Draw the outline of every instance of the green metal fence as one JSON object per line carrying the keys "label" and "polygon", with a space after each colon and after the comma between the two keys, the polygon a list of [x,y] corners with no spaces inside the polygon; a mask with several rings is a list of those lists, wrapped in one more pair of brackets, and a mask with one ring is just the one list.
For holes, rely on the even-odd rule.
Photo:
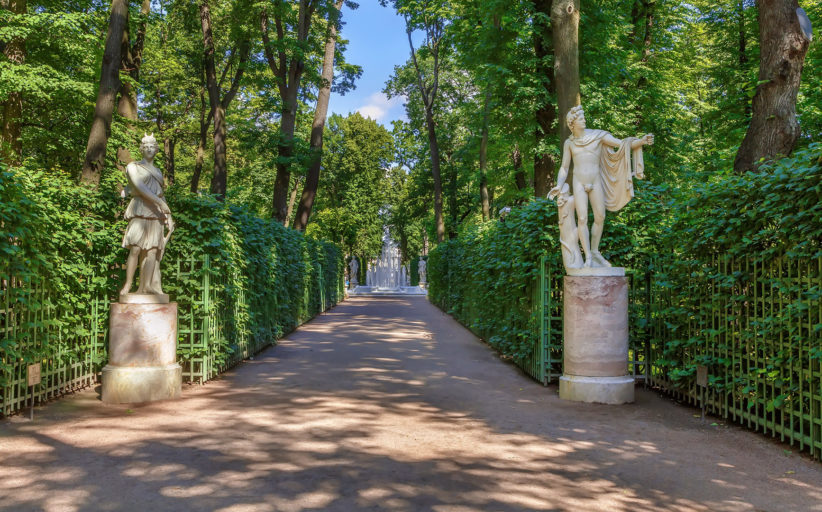
{"label": "green metal fence", "polygon": [[[192,258],[182,258],[167,263],[165,290],[178,304],[178,360],[183,368],[183,382],[202,383],[262,350],[303,322],[335,305],[342,296],[342,281],[330,265],[307,269],[305,290],[300,290],[301,304],[291,307],[282,303],[276,283],[263,283],[264,292],[249,300],[246,286],[227,287],[230,276],[241,271],[206,256]],[[0,387],[1,393],[0,414],[8,415],[27,407],[31,402],[32,389],[27,386],[26,369],[29,364],[42,362],[42,383],[33,389],[35,402],[39,403],[97,383],[100,370],[107,360],[109,297],[93,298],[89,304],[57,307],[52,299],[55,292],[47,282],[37,285],[15,277],[0,281]],[[64,328],[63,318],[76,318],[71,329]],[[257,277],[245,276],[246,285]]]}
{"label": "green metal fence", "polygon": [[[55,292],[44,285],[34,285],[27,281],[11,276],[0,282],[0,346],[2,353],[0,360],[0,383],[2,394],[0,405],[0,413],[6,415],[26,407],[33,400],[40,402],[92,385],[105,357],[105,336],[108,313],[107,302],[95,297],[84,309],[57,306],[53,300]],[[27,385],[27,365],[41,362],[41,383],[31,389]],[[79,319],[79,328],[76,323],[68,329],[57,319],[68,316]]]}
{"label": "green metal fence", "polygon": [[[672,273],[660,272],[658,262],[637,271],[628,271],[630,332],[629,373],[651,385],[688,403],[706,407],[708,412],[780,439],[822,459],[822,280],[822,257],[812,260],[799,260],[783,257],[764,263],[749,258],[737,259],[716,255],[708,265],[681,265]],[[538,333],[532,357],[521,364],[527,373],[544,384],[556,380],[562,373],[561,269],[551,269],[543,259],[541,273],[535,286],[534,333]],[[695,376],[698,365],[707,367],[708,385],[703,389],[697,385]]]}
{"label": "green metal fence", "polygon": [[[662,274],[654,275],[651,287],[651,320],[648,325],[650,357],[654,364],[650,373],[650,383],[688,403],[705,406],[708,411],[728,420],[770,435],[810,453],[817,458],[822,458],[822,299],[822,257],[810,260],[781,257],[763,263],[750,257],[736,259],[716,255],[708,266],[692,268],[687,277],[678,281]],[[705,366],[709,377],[704,397],[693,376],[696,366]]]}

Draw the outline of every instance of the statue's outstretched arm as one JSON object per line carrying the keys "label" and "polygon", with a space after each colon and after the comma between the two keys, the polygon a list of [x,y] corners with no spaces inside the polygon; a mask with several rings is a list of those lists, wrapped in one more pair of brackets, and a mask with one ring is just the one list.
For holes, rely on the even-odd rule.
{"label": "statue's outstretched arm", "polygon": [[602,143],[607,146],[615,148],[620,146],[622,144],[622,140],[615,138],[612,134],[608,133],[602,138]]}

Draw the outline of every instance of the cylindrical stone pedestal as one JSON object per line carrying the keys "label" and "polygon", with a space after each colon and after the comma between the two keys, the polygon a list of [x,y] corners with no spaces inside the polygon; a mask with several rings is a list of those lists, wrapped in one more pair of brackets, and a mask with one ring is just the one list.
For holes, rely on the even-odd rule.
{"label": "cylindrical stone pedestal", "polygon": [[109,354],[109,364],[104,367],[102,373],[102,401],[108,403],[140,403],[166,399],[179,398],[181,394],[182,370],[176,362],[177,316],[177,303],[112,303],[110,311]]}
{"label": "cylindrical stone pedestal", "polygon": [[627,375],[628,359],[628,281],[624,274],[624,269],[610,267],[608,272],[616,275],[567,275],[564,279],[564,366],[563,375],[560,379],[560,398],[573,401],[613,404],[629,403],[634,401],[634,378]]}

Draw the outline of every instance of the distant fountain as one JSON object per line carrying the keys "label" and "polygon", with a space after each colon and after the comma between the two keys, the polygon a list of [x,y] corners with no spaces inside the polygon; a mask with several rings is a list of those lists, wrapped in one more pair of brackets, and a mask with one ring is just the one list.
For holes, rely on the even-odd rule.
{"label": "distant fountain", "polygon": [[357,287],[351,291],[351,295],[374,294],[426,294],[425,290],[417,286],[413,287],[409,286],[410,278],[407,265],[403,266],[399,246],[391,238],[387,227],[384,227],[383,247],[379,258],[370,262],[366,274],[366,285]]}

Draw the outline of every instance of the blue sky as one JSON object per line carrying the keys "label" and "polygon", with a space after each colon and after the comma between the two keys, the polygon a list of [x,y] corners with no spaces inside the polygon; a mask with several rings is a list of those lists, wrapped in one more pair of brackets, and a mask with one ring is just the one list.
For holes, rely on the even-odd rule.
{"label": "blue sky", "polygon": [[390,129],[390,121],[404,118],[403,100],[399,98],[388,100],[382,92],[385,83],[392,73],[394,66],[405,62],[410,55],[404,22],[391,7],[380,7],[378,0],[360,0],[359,8],[353,11],[343,7],[343,20],[345,24],[340,35],[349,41],[346,56],[348,62],[360,65],[363,69],[363,74],[356,84],[356,89],[343,95],[332,94],[329,106],[331,112],[343,115],[356,111],[385,125]]}

